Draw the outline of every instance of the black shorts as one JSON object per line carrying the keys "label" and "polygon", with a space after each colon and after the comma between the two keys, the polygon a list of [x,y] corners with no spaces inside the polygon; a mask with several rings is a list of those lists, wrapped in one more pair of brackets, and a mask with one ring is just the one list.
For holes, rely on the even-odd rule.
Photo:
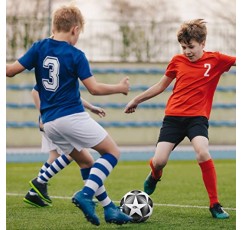
{"label": "black shorts", "polygon": [[207,138],[208,138],[208,131],[209,125],[208,120],[207,118],[203,116],[189,117],[169,116],[165,116],[163,122],[160,132],[158,142],[168,142],[173,143],[175,144],[174,148],[186,137],[188,137],[190,141],[195,137],[198,136],[203,136]]}

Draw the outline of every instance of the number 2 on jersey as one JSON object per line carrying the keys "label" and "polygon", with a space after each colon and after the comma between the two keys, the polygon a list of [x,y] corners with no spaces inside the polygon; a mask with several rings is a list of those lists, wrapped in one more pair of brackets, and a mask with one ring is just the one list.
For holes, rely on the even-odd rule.
{"label": "number 2 on jersey", "polygon": [[209,72],[211,68],[211,64],[207,63],[205,63],[204,66],[204,68],[208,68],[207,69],[204,74],[205,77],[208,77],[209,76]]}
{"label": "number 2 on jersey", "polygon": [[44,59],[43,63],[43,67],[48,69],[49,71],[49,79],[42,79],[42,81],[43,85],[46,90],[55,92],[58,89],[59,85],[59,73],[60,65],[58,59],[59,58],[48,56]]}

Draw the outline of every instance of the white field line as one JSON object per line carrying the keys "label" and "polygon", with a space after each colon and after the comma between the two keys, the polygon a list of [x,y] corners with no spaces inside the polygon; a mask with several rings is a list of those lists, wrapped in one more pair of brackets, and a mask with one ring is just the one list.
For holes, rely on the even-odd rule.
{"label": "white field line", "polygon": [[[156,203],[153,205],[158,206],[172,207],[183,208],[192,208],[203,209],[207,209],[210,207],[206,206],[203,206],[189,205],[170,204],[162,204]],[[60,199],[72,200],[70,199],[73,197],[58,196],[51,196],[51,198]],[[26,194],[12,193],[6,193],[7,196],[19,196],[24,197],[25,195]],[[236,208],[225,207],[225,210],[229,210],[236,211]],[[112,202],[119,203],[119,201],[118,201],[114,201]]]}

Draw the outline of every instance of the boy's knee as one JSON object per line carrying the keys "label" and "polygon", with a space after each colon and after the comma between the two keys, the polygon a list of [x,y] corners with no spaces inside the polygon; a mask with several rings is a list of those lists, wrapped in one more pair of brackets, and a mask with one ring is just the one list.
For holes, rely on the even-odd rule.
{"label": "boy's knee", "polygon": [[198,162],[203,162],[211,158],[210,153],[208,151],[204,150],[200,150],[196,152],[196,157]]}

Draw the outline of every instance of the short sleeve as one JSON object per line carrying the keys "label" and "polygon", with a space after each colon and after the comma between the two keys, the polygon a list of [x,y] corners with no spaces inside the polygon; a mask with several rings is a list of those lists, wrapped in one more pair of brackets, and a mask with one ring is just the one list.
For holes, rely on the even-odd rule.
{"label": "short sleeve", "polygon": [[175,56],[170,62],[167,67],[165,73],[166,76],[174,79],[176,76],[176,74],[177,70],[176,72],[175,61]]}
{"label": "short sleeve", "polygon": [[33,88],[34,90],[39,91],[38,85],[36,83],[35,86]]}
{"label": "short sleeve", "polygon": [[77,75],[81,81],[82,80],[83,80],[92,76],[92,74],[89,63],[84,53],[81,52],[77,61]]}
{"label": "short sleeve", "polygon": [[236,61],[236,57],[223,54],[222,53],[218,53],[219,57],[219,60],[220,66],[223,70],[223,72],[225,72],[229,71],[229,69],[233,66]]}
{"label": "short sleeve", "polygon": [[36,64],[37,51],[36,53],[36,51],[37,43],[34,43],[31,47],[22,57],[18,59],[19,63],[27,69],[30,70],[34,68]]}

